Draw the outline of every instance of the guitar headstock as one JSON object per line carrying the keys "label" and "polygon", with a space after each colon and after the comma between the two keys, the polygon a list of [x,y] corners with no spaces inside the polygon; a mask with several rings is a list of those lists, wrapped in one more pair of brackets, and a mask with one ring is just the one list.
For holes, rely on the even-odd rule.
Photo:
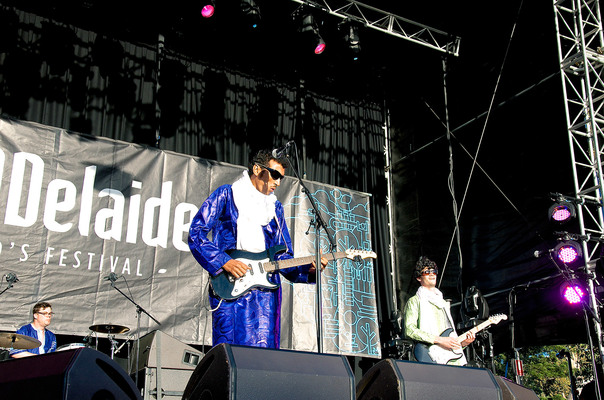
{"label": "guitar headstock", "polygon": [[346,255],[345,257],[352,260],[356,261],[360,261],[362,259],[373,258],[377,258],[377,254],[375,252],[371,251],[359,250],[349,249],[345,251]]}
{"label": "guitar headstock", "polygon": [[498,324],[500,321],[509,319],[507,318],[509,317],[505,314],[497,314],[489,317],[489,321],[493,324]]}

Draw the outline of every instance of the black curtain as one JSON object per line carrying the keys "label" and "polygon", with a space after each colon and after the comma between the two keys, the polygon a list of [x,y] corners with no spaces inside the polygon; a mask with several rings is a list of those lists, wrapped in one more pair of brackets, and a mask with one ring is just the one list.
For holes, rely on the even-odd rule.
{"label": "black curtain", "polygon": [[[173,29],[161,24],[109,32],[99,17],[107,15],[92,8],[75,12],[75,6],[62,12],[59,5],[46,6],[36,3],[13,6],[5,2],[0,8],[0,23],[4,45],[0,50],[0,113],[7,116],[62,128],[75,132],[95,135],[238,165],[247,165],[251,154],[260,148],[272,148],[294,139],[298,152],[301,173],[306,179],[371,193],[372,241],[377,251],[376,274],[378,290],[391,287],[388,248],[389,240],[384,171],[385,105],[379,96],[368,96],[364,86],[354,87],[310,82],[298,69],[278,74],[263,74],[224,60],[214,44],[205,56],[191,40],[177,40]],[[216,35],[215,29],[206,34]]]}

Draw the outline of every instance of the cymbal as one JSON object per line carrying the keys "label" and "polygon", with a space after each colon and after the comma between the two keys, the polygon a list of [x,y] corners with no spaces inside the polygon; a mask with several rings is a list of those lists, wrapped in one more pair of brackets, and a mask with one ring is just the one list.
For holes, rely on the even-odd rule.
{"label": "cymbal", "polygon": [[109,324],[99,324],[97,325],[93,325],[89,327],[89,329],[95,332],[101,333],[114,334],[121,334],[130,331],[130,328],[129,328],[125,326]]}
{"label": "cymbal", "polygon": [[0,347],[6,348],[21,349],[32,349],[41,346],[41,342],[35,338],[20,334],[7,332],[0,332]]}

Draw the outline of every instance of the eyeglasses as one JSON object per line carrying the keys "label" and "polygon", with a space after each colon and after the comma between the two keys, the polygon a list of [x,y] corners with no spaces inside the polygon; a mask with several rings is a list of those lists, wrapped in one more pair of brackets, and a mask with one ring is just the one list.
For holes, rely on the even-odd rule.
{"label": "eyeglasses", "polygon": [[38,312],[36,313],[44,316],[46,316],[51,317],[55,315],[55,313],[53,312]]}
{"label": "eyeglasses", "polygon": [[421,272],[422,275],[428,275],[432,274],[437,275],[438,273],[438,269],[434,268],[432,269],[426,269],[422,271]]}
{"label": "eyeglasses", "polygon": [[273,180],[283,179],[285,177],[280,172],[274,169],[268,167],[264,165],[257,163],[257,165],[267,170],[270,174]]}

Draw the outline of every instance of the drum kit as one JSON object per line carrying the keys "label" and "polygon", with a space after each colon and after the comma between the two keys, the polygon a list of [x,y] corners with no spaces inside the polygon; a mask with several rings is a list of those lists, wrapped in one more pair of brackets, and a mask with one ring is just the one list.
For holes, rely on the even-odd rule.
{"label": "drum kit", "polygon": [[[41,342],[38,340],[29,336],[8,332],[0,332],[0,348],[12,350],[27,350],[36,348],[41,346]],[[118,343],[115,339],[115,335],[119,335],[129,332],[130,328],[121,325],[107,324],[90,325],[89,330],[93,333],[106,334],[108,339],[111,344],[111,359],[121,348],[121,346],[118,347]],[[76,349],[89,346],[83,343],[68,343],[57,348],[57,351],[62,351]]]}
{"label": "drum kit", "polygon": [[[128,341],[125,341],[120,347],[115,339],[115,335],[123,334],[129,332],[130,328],[121,325],[107,324],[99,324],[97,325],[93,325],[89,327],[90,333],[83,341],[88,342],[87,338],[96,333],[105,334],[111,345],[110,348],[110,356],[112,360],[117,352],[118,353],[121,348]],[[75,349],[83,347],[91,347],[86,343],[69,343],[61,346],[57,348],[57,351],[61,351]]]}

